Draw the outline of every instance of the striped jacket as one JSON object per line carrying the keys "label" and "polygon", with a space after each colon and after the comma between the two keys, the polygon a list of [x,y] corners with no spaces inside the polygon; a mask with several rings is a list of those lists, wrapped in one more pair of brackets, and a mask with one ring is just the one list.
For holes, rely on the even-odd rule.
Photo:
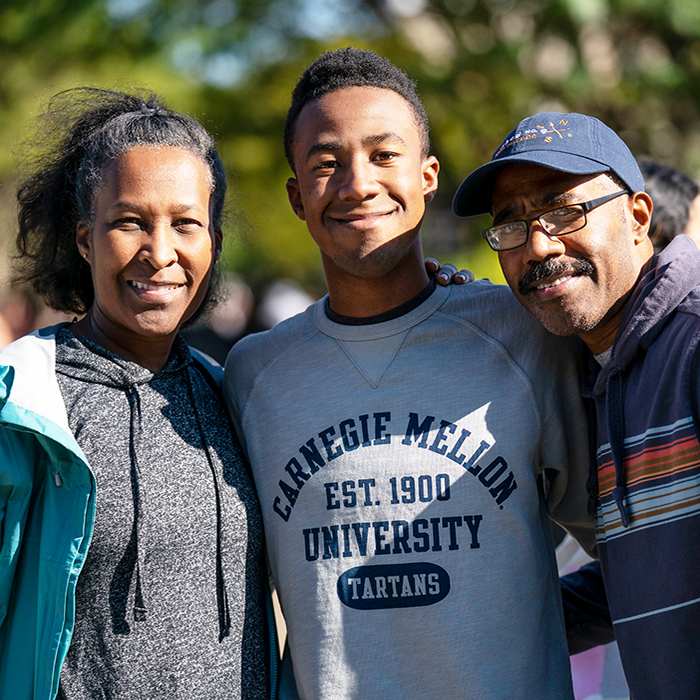
{"label": "striped jacket", "polygon": [[[610,613],[633,700],[698,700],[700,696],[700,372],[700,252],[686,236],[680,236],[645,268],[628,303],[607,365],[594,369],[584,393],[594,400],[595,412],[595,457],[589,482],[590,504],[595,511],[598,548]],[[588,582],[578,588],[585,595],[594,591],[587,569]],[[576,575],[568,581],[570,590],[576,591]]]}

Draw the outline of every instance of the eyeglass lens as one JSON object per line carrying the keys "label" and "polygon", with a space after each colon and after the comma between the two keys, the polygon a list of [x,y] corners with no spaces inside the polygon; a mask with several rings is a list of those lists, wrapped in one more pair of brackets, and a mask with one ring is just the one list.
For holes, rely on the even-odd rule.
{"label": "eyeglass lens", "polygon": [[[571,206],[561,207],[545,213],[533,220],[539,221],[540,224],[549,235],[565,235],[581,228],[585,222],[585,214],[583,208],[577,204]],[[527,241],[528,221],[516,221],[489,228],[486,234],[488,241],[495,250],[503,250],[518,247]]]}

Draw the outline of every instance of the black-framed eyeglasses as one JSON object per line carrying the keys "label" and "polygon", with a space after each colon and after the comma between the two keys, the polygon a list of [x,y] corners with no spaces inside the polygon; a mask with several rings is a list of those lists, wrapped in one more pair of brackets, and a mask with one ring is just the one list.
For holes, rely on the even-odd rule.
{"label": "black-framed eyeglasses", "polygon": [[629,194],[628,190],[624,190],[588,201],[559,207],[527,220],[519,220],[493,226],[482,231],[482,235],[492,249],[499,252],[513,249],[522,246],[528,241],[531,223],[537,221],[543,229],[547,235],[556,237],[566,235],[584,228],[587,224],[586,213],[603,204],[625,194]]}

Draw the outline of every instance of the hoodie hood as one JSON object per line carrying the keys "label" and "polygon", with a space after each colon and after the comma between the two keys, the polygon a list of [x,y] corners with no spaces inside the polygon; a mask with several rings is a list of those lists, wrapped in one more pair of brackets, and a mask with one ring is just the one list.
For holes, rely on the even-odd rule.
{"label": "hoodie hood", "polygon": [[[681,234],[642,269],[639,279],[625,308],[609,360],[593,381],[586,384],[584,395],[605,402],[605,421],[615,473],[615,486],[612,492],[612,497],[619,511],[623,527],[629,527],[630,519],[626,503],[627,486],[624,468],[624,373],[640,354],[650,347],[660,334],[673,313],[687,297],[700,283],[700,252],[692,240]],[[589,510],[593,515],[598,503],[598,477],[596,459],[593,452],[587,486],[589,497]],[[596,415],[589,415],[590,426],[596,426]],[[593,438],[592,447],[597,444]]]}
{"label": "hoodie hood", "polygon": [[161,377],[174,376],[183,371],[192,361],[192,357],[186,344],[180,336],[176,336],[169,358],[165,366],[157,373],[115,354],[82,336],[78,336],[63,331],[61,361],[57,368],[61,374],[83,381],[119,389],[127,390],[149,383],[157,375]]}
{"label": "hoodie hood", "polygon": [[591,392],[591,396],[599,396],[604,393],[610,372],[622,372],[635,360],[638,355],[649,347],[659,335],[666,323],[670,314],[680,305],[692,290],[700,284],[700,252],[693,241],[685,235],[679,235],[656,257],[645,266],[624,311],[614,344],[611,358],[598,374]]}

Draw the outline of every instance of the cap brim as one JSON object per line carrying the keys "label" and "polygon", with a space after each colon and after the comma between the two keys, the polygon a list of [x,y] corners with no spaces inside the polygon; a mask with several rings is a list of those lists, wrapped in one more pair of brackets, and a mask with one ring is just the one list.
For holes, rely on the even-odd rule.
{"label": "cap brim", "polygon": [[611,171],[610,167],[592,159],[578,155],[554,151],[530,151],[500,158],[492,161],[480,167],[469,175],[462,183],[455,194],[452,204],[453,211],[456,215],[464,217],[492,212],[492,194],[494,182],[500,171],[509,164],[516,163],[531,163],[566,173],[585,174],[591,174]]}

